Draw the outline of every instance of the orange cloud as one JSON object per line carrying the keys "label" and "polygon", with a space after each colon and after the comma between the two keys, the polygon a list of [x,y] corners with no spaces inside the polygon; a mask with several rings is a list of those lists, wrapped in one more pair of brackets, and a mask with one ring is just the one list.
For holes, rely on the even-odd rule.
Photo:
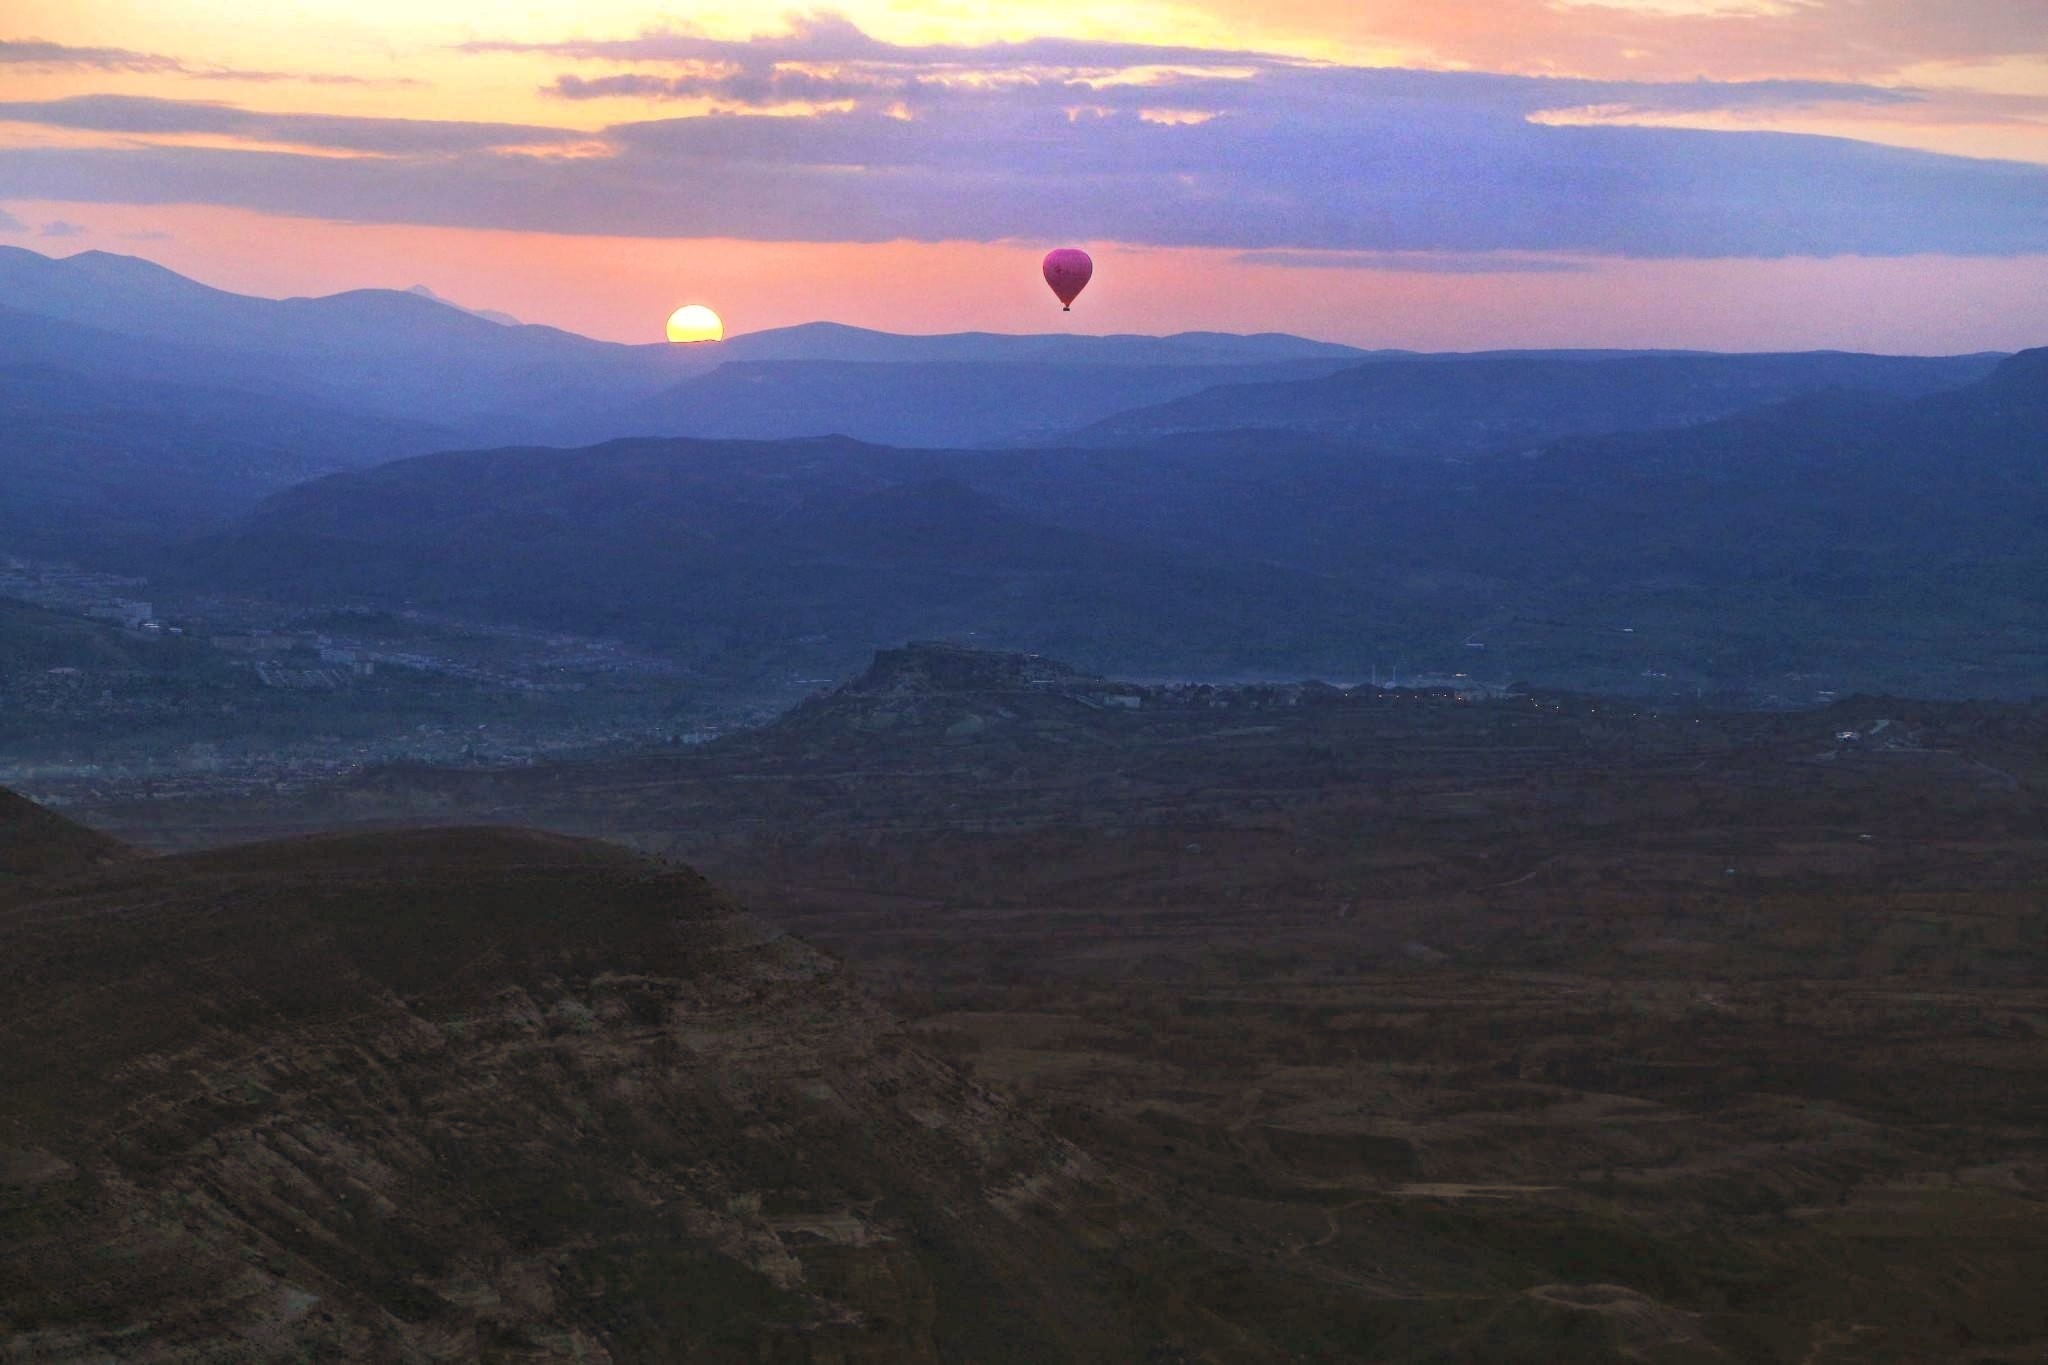
{"label": "orange cloud", "polygon": [[1353,0],[1198,0],[1198,10],[1231,29],[1271,41],[1324,43],[1355,51],[1397,51],[1409,60],[1474,69],[1617,79],[1876,79],[1928,63],[1979,63],[2017,55],[2048,60],[2048,26],[2037,0],[1775,0],[1771,3],[1682,6],[1565,0]]}

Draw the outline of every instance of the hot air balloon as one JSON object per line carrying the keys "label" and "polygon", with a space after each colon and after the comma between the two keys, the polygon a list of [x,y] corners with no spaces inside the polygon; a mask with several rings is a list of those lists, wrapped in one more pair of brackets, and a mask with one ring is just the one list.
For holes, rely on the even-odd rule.
{"label": "hot air balloon", "polygon": [[1063,305],[1063,311],[1071,311],[1071,304],[1091,280],[1093,268],[1092,260],[1086,252],[1072,248],[1060,248],[1047,253],[1042,264],[1042,272],[1047,283]]}

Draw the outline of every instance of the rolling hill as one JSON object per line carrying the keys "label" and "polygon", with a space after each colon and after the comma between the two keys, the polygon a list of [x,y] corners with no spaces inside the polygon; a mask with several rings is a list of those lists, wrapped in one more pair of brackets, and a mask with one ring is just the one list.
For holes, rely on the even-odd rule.
{"label": "rolling hill", "polygon": [[322,474],[447,447],[454,434],[444,427],[323,406],[311,401],[133,375],[81,372],[43,364],[0,364],[0,480],[8,494],[0,503],[0,543],[15,553],[117,564],[134,561],[152,548],[199,534],[247,510],[268,494]]}
{"label": "rolling hill", "polygon": [[[257,588],[298,600],[408,602],[444,611],[614,633],[662,646],[706,668],[835,670],[865,657],[875,640],[934,634],[986,635],[997,644],[1052,639],[1086,657],[1173,658],[1219,667],[1300,651],[1364,604],[1313,575],[1153,547],[1103,530],[1067,528],[979,488],[983,468],[1032,455],[907,451],[831,439],[790,442],[623,441],[576,451],[526,449],[433,455],[299,486],[183,556],[174,568],[186,581]],[[1279,617],[1265,609],[1279,599],[1295,609]]]}
{"label": "rolling hill", "polygon": [[2043,353],[2026,352],[1967,388],[1907,400],[1839,393],[1801,398],[1687,429],[1561,442],[1525,457],[1491,461],[1399,460],[1260,438],[1132,451],[907,451],[847,442],[624,441],[578,451],[519,450],[433,455],[292,488],[181,560],[190,581],[272,589],[299,599],[401,601],[551,625],[577,621],[677,650],[705,666],[844,672],[876,645],[935,635],[1052,652],[1089,666],[1147,673],[1361,676],[1376,660],[1632,690],[1658,685],[1771,690],[1779,673],[1824,671],[1843,687],[1926,686],[1945,694],[2032,692],[2048,679],[2043,527],[2046,389],[2035,382]]}
{"label": "rolling hill", "polygon": [[[1076,425],[1142,404],[1207,390],[1215,385],[1248,379],[1283,380],[1322,375],[1344,361],[1331,359],[1178,362],[1163,358],[1101,360],[999,358],[999,351],[982,360],[734,360],[676,385],[617,418],[616,424],[631,431],[719,439],[775,439],[832,433],[874,443],[926,447],[1013,446],[1047,442]],[[1136,346],[1110,355],[1146,356]]]}
{"label": "rolling hill", "polygon": [[1156,442],[1202,433],[1282,431],[1384,452],[1430,456],[1466,455],[1525,448],[1570,436],[1692,425],[1801,394],[1839,388],[1897,397],[1917,396],[1982,379],[2002,358],[1992,355],[1926,358],[1822,352],[1773,355],[1561,353],[1379,359],[1320,377],[1229,384],[1082,426],[1073,436],[1080,444],[1113,447]]}
{"label": "rolling hill", "polygon": [[1257,365],[1301,361],[1326,361],[1339,364],[1375,354],[1354,347],[1278,333],[1243,334],[1190,332],[1165,335],[1007,334],[980,332],[921,335],[896,334],[831,322],[815,322],[734,335],[712,352],[720,363],[755,361],[828,361],[861,363],[1040,364],[1121,366],[1164,366]]}

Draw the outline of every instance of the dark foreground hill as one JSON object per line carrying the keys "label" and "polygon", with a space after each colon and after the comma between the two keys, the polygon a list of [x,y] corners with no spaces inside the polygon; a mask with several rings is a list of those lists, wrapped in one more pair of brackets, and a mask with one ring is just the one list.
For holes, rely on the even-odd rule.
{"label": "dark foreground hill", "polygon": [[124,858],[128,855],[118,841],[58,817],[9,791],[0,790],[0,895],[23,878],[43,877],[85,870]]}
{"label": "dark foreground hill", "polygon": [[313,839],[81,870],[77,860],[113,846],[8,798],[0,811],[0,860],[67,876],[0,883],[0,1355],[10,1359],[1018,1360],[1133,1359],[1174,1336],[1143,1283],[1142,1212],[1079,1153],[911,1042],[828,958],[752,918],[689,871],[595,843],[491,829]]}

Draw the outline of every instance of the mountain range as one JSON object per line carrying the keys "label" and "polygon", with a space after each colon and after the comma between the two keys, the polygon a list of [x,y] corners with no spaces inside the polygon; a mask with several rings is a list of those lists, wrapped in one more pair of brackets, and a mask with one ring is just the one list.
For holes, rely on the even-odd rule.
{"label": "mountain range", "polygon": [[[147,549],[202,531],[252,506],[265,495],[322,474],[449,446],[453,432],[424,422],[374,415],[317,401],[152,377],[142,365],[130,374],[36,362],[0,365],[0,483],[8,492],[0,504],[0,542],[16,553],[103,563],[135,562]],[[65,329],[59,324],[38,329],[49,335]]]}
{"label": "mountain range", "polygon": [[[934,634],[1042,639],[1093,656],[1119,638],[1127,660],[1154,649],[1162,659],[1232,667],[1251,657],[1297,653],[1357,604],[1338,587],[1298,570],[1195,556],[1091,528],[1064,527],[984,486],[988,473],[1037,462],[1041,452],[912,452],[830,438],[795,442],[620,441],[581,450],[523,449],[458,453],[408,460],[298,486],[171,561],[170,576],[197,585],[257,587],[290,600],[398,602],[458,614],[607,633],[658,645],[701,667],[834,670],[865,656],[875,641]],[[1265,609],[1285,600],[1294,614],[1273,618]]]}
{"label": "mountain range", "polygon": [[194,535],[303,478],[426,451],[522,444],[577,445],[632,435],[778,440],[831,434],[904,447],[1103,446],[1229,439],[1239,429],[1384,453],[1477,453],[1575,435],[1690,424],[1828,386],[1905,397],[1981,378],[1997,357],[1744,356],[1591,352],[1442,356],[1374,352],[1282,335],[1074,336],[900,336],[827,322],[739,335],[713,346],[619,345],[458,307],[425,290],[359,290],[322,298],[264,299],[213,289],[143,260],[92,251],[61,259],[0,247],[0,373],[9,419],[0,454],[17,501],[0,534],[38,553],[95,555]]}
{"label": "mountain range", "polygon": [[290,601],[410,604],[501,621],[609,633],[657,646],[726,678],[843,671],[878,645],[930,635],[1054,651],[1091,667],[1215,676],[1364,675],[1380,664],[1604,686],[1770,691],[1781,673],[1822,674],[1840,685],[2025,693],[2042,677],[2040,355],[1909,358],[1841,354],[1539,353],[1445,356],[1366,353],[1291,337],[900,337],[827,323],[734,337],[716,347],[623,346],[482,317],[419,292],[364,290],[322,299],[263,300],[216,291],[144,262],[92,252],[60,260],[0,249],[1,542],[19,552],[144,568],[178,587],[259,591]]}
{"label": "mountain range", "polygon": [[1793,671],[1824,671],[1853,687],[1896,686],[1909,656],[1914,685],[1961,693],[1982,685],[2025,693],[2048,677],[2048,573],[2048,386],[2038,382],[2047,351],[2011,358],[1978,384],[1912,399],[1829,391],[1678,431],[1570,439],[1495,460],[1376,459],[1355,450],[1261,438],[1119,451],[911,451],[834,439],[797,442],[624,441],[578,450],[517,449],[420,457],[292,488],[178,561],[195,582],[271,589],[298,599],[398,602],[563,627],[579,621],[712,661],[843,671],[889,640],[939,635],[1052,651],[1094,667],[1203,674],[1328,672],[1352,676],[1401,658],[1551,681],[1639,687],[1644,673],[1716,688]]}
{"label": "mountain range", "polygon": [[[417,291],[363,289],[321,298],[264,299],[213,289],[146,261],[97,251],[56,260],[18,247],[0,252],[0,362],[51,364],[89,376],[200,384],[445,428],[451,445],[510,440],[584,441],[628,434],[688,434],[687,426],[725,420],[695,399],[688,381],[732,362],[931,366],[1036,365],[1105,375],[1099,396],[1064,416],[1071,425],[1235,377],[1303,373],[1302,361],[1333,367],[1365,354],[1351,348],[1277,335],[1245,337],[1198,333],[1177,337],[1007,337],[984,333],[910,338],[825,322],[743,335],[713,346],[622,345],[535,325],[509,325]],[[806,407],[772,435],[857,434],[872,401],[852,392],[845,413]],[[1009,419],[1042,423],[1059,408],[1036,394],[1003,407]],[[989,371],[944,371],[925,385],[972,390]],[[808,394],[811,373],[800,369],[774,377],[784,399]],[[985,419],[976,434],[998,439],[1010,434],[1003,421]],[[1179,379],[1163,383],[1157,369],[1179,370]],[[1293,362],[1296,370],[1260,371]]]}
{"label": "mountain range", "polygon": [[1561,355],[1471,355],[1452,363],[1428,357],[1353,366],[1322,376],[1232,383],[1103,419],[1075,434],[1079,444],[1118,447],[1238,430],[1289,432],[1381,452],[1444,456],[1524,448],[1569,436],[1693,425],[1808,393],[1839,389],[1892,397],[1913,397],[1964,385],[1986,376],[2002,357],[1989,355],[1925,358],[1815,352],[1735,355],[1568,353]]}

